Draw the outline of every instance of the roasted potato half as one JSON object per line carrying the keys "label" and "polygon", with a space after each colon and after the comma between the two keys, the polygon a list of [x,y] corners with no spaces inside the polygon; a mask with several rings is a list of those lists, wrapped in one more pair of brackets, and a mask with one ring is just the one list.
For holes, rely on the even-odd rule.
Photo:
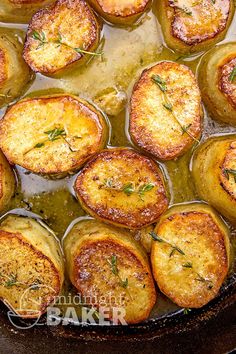
{"label": "roasted potato half", "polygon": [[137,323],[147,319],[156,301],[156,293],[150,268],[148,259],[143,250],[127,231],[108,226],[94,220],[84,220],[75,225],[66,237],[64,243],[64,247],[69,274],[70,279],[72,283],[87,301],[96,308],[105,307],[110,319],[117,320],[113,316],[113,308],[118,308],[123,309],[124,319],[128,324]]}
{"label": "roasted potato half", "polygon": [[213,206],[224,216],[236,225],[236,135],[233,136],[217,137],[208,139],[206,142],[199,147],[194,156],[192,166],[192,172],[194,180],[199,196]]}
{"label": "roasted potato half", "polygon": [[5,155],[10,162],[21,166],[35,173],[49,176],[59,178],[72,173],[77,170],[93,155],[101,150],[106,143],[107,133],[107,124],[101,112],[96,109],[89,103],[75,96],[64,94],[61,95],[45,96],[37,98],[25,98],[9,108],[0,123],[0,130],[1,138],[0,145]]}
{"label": "roasted potato half", "polygon": [[30,80],[32,79],[32,74],[29,68],[26,64],[22,58],[22,45],[12,30],[6,30],[2,28],[0,31],[0,108],[5,105],[6,105],[22,94]]}
{"label": "roasted potato half", "polygon": [[229,232],[226,226],[216,212],[207,205],[200,203],[192,203],[173,207],[166,213],[162,216],[152,235],[154,241],[152,245],[151,259],[154,277],[161,291],[179,306],[187,308],[199,308],[205,305],[216,296],[227,274],[229,267],[230,251]]}
{"label": "roasted potato half", "polygon": [[38,317],[45,312],[47,308],[59,294],[61,290],[64,278],[64,268],[61,250],[58,243],[51,232],[34,219],[13,215],[9,215],[0,225],[0,298],[19,315],[25,318],[31,318]]}
{"label": "roasted potato half", "polygon": [[56,1],[54,0],[1,0],[0,9],[0,22],[5,22],[28,23],[34,13],[41,8],[54,2]]}
{"label": "roasted potato half", "polygon": [[212,118],[232,125],[236,126],[236,52],[236,45],[235,41],[230,43],[222,44],[210,50],[202,59],[199,68],[199,85],[201,89],[203,100]]}
{"label": "roasted potato half", "polygon": [[168,46],[172,49],[181,53],[188,54],[205,50],[223,39],[228,29],[233,17],[234,11],[234,0],[202,0],[198,1],[192,0],[158,0],[157,10],[161,24],[165,40]]}
{"label": "roasted potato half", "polygon": [[5,157],[1,151],[0,152],[0,211],[4,210],[8,204],[15,191],[15,186],[16,184],[15,177],[14,173]]}
{"label": "roasted potato half", "polygon": [[56,3],[37,12],[33,17],[31,21],[27,32],[27,36],[24,48],[23,56],[27,64],[36,72],[51,76],[60,75],[73,68],[79,63],[83,63],[86,58],[100,54],[95,52],[99,43],[100,37],[100,25],[92,10],[84,0],[58,0]]}
{"label": "roasted potato half", "polygon": [[194,75],[190,69],[183,65],[173,62],[163,61],[148,69],[144,70],[140,78],[134,87],[133,92],[131,97],[129,129],[131,138],[135,144],[145,151],[162,160],[169,160],[174,159],[185,153],[200,138],[202,127],[202,118],[201,95]]}
{"label": "roasted potato half", "polygon": [[108,21],[115,24],[120,24],[129,25],[135,22],[147,9],[151,5],[151,0],[87,0],[96,11],[98,13]]}
{"label": "roasted potato half", "polygon": [[154,161],[128,148],[113,148],[115,149],[104,150],[87,163],[78,176],[74,186],[76,194],[82,206],[88,213],[102,221],[114,224],[114,225],[132,229],[138,229],[155,222],[168,207],[168,203],[167,192],[165,187],[162,173]]}

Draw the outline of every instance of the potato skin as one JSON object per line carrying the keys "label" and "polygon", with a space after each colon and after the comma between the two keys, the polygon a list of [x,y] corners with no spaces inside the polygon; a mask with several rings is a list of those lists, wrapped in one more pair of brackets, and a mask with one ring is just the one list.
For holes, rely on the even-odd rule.
{"label": "potato skin", "polygon": [[[195,78],[190,69],[183,65],[173,62],[167,61],[163,61],[150,68],[143,71],[142,75],[134,87],[131,98],[129,130],[132,141],[143,150],[162,160],[169,160],[174,159],[184,154],[196,141],[200,137],[202,128],[202,112],[200,91]],[[161,90],[158,85],[154,80],[155,76],[162,80],[164,86]],[[187,133],[183,130],[186,126]],[[170,110],[166,104],[170,104]]]}
{"label": "potato skin", "polygon": [[[126,310],[125,319],[128,324],[138,323],[148,318],[150,312],[156,301],[156,293],[150,268],[148,258],[143,250],[127,231],[106,225],[94,220],[85,220],[76,224],[64,239],[64,246],[69,276],[72,283],[85,298],[89,298],[95,308],[104,307],[108,310],[110,318],[112,319],[112,307],[121,307]],[[108,264],[115,255],[119,277],[112,272],[111,264]],[[127,286],[123,288],[121,281],[127,279]]]}
{"label": "potato skin", "polygon": [[22,44],[18,40],[14,32],[10,30],[0,29],[0,108],[5,105],[12,101],[23,93],[26,89],[27,85],[33,77],[32,73],[22,58]]}
{"label": "potato skin", "polygon": [[15,177],[14,173],[5,157],[1,151],[0,152],[0,211],[3,211],[7,206],[9,202],[15,191],[15,183],[16,185]]}
{"label": "potato skin", "polygon": [[28,23],[34,13],[41,8],[55,2],[55,0],[1,0],[0,9],[0,21],[3,22],[27,23]]}
{"label": "potato skin", "polygon": [[212,49],[202,58],[198,73],[198,80],[204,102],[212,118],[219,121],[235,126],[236,126],[236,107],[235,90],[236,86],[234,81],[230,82],[230,75],[236,63],[236,43],[232,42],[216,46],[218,47]]}
{"label": "potato skin", "polygon": [[234,175],[226,172],[228,170],[236,170],[236,135],[231,136],[219,137],[210,138],[197,149],[194,155],[192,165],[192,173],[197,190],[200,197],[205,200],[220,212],[224,216],[236,225],[236,184],[234,180]]}
{"label": "potato skin", "polygon": [[[56,3],[37,12],[33,17],[28,28],[26,40],[24,47],[23,56],[26,62],[32,70],[50,76],[58,76],[67,73],[78,65],[83,63],[90,55],[79,53],[74,49],[79,48],[91,52],[95,51],[99,43],[100,37],[100,25],[92,10],[84,0],[58,0]],[[35,33],[38,38],[35,38]]]}
{"label": "potato skin", "polygon": [[159,17],[166,44],[172,49],[183,54],[188,54],[203,51],[220,41],[224,38],[234,15],[234,2],[231,0],[216,0],[214,3],[210,0],[204,0],[197,3],[192,0],[183,1],[181,0],[176,1],[172,0],[159,0],[157,6]]}
{"label": "potato skin", "polygon": [[[105,222],[131,229],[139,229],[156,221],[166,209],[168,205],[168,199],[162,174],[157,165],[149,158],[139,154],[132,149],[124,148],[112,148],[114,149],[104,150],[88,162],[86,166],[81,171],[77,178],[74,186],[75,192],[83,208],[91,215]],[[142,196],[137,192],[145,186],[151,186]],[[128,193],[127,186],[133,189],[133,192]]]}
{"label": "potato skin", "polygon": [[[26,318],[32,318],[37,317],[45,312],[47,308],[60,293],[64,279],[64,267],[62,253],[59,244],[49,231],[33,219],[14,215],[10,215],[0,224],[0,298],[20,316]],[[13,284],[8,282],[13,280],[13,274],[14,278]],[[39,304],[39,297],[41,300]]]}
{"label": "potato skin", "polygon": [[[75,96],[64,94],[50,96],[44,96],[37,98],[25,98],[9,108],[0,123],[0,144],[3,151],[8,160],[13,164],[17,164],[35,173],[44,175],[49,177],[60,178],[73,173],[77,170],[92,156],[103,148],[106,143],[107,135],[107,126],[106,121],[101,112],[87,102]],[[21,132],[21,138],[19,141],[19,132]],[[63,133],[56,135],[59,130]]]}
{"label": "potato skin", "polygon": [[112,23],[117,24],[129,25],[137,21],[138,18],[150,7],[151,1],[149,0],[133,0],[129,1],[111,0],[88,0],[88,2],[96,11],[98,13],[108,21]]}
{"label": "potato skin", "polygon": [[228,229],[221,219],[212,208],[205,204],[199,203],[191,203],[193,204],[178,205],[171,208],[161,218],[155,229],[155,234],[164,241],[161,242],[155,241],[152,244],[151,260],[154,277],[161,291],[179,306],[187,308],[199,308],[205,305],[216,296],[229,270],[230,250],[229,233]]}

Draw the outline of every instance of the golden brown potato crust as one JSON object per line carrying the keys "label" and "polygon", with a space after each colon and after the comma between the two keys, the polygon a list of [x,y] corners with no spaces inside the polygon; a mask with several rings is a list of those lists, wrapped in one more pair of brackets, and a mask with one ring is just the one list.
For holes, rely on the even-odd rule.
{"label": "golden brown potato crust", "polygon": [[209,203],[223,215],[233,223],[236,224],[236,182],[235,175],[236,177],[235,150],[236,138],[234,134],[233,136],[214,137],[209,139],[201,145],[196,151],[193,158],[192,171],[195,185],[198,193],[201,198]]}
{"label": "golden brown potato crust", "polygon": [[199,308],[206,304],[216,296],[227,274],[229,266],[229,245],[228,230],[221,220],[214,213],[212,209],[207,210],[207,207],[197,203],[190,211],[188,206],[184,206],[180,209],[175,209],[175,207],[162,217],[155,230],[156,234],[163,242],[154,241],[152,245],[152,264],[154,277],[161,291],[177,304],[182,307],[189,308]]}
{"label": "golden brown potato crust", "polygon": [[70,232],[65,239],[65,252],[69,268],[69,275],[73,284],[78,290],[95,308],[104,307],[108,310],[109,316],[112,320],[112,309],[116,307],[125,309],[125,321],[130,324],[140,322],[148,318],[150,312],[156,301],[156,292],[147,256],[132,237],[127,231],[108,226],[93,220],[79,222]]}
{"label": "golden brown potato crust", "polygon": [[231,76],[232,72],[236,66],[236,57],[232,56],[234,57],[231,57],[227,58],[226,62],[219,68],[219,88],[222,93],[226,96],[230,104],[236,109],[236,86],[234,78],[231,79]]}
{"label": "golden brown potato crust", "polygon": [[196,80],[190,69],[183,65],[172,62],[163,61],[149,69],[143,71],[141,77],[134,87],[131,99],[130,119],[129,128],[132,139],[136,145],[160,159],[164,160],[168,160],[176,158],[188,150],[196,141],[200,137],[202,128],[202,119],[201,96]]}
{"label": "golden brown potato crust", "polygon": [[[226,151],[225,157],[221,167],[220,182],[221,185],[224,189],[232,198],[232,200],[236,201],[236,141],[233,141],[229,146],[227,150]],[[236,215],[236,210],[235,213]]]}
{"label": "golden brown potato crust", "polygon": [[[17,313],[22,317],[31,318],[36,317],[45,312],[47,307],[60,292],[61,284],[61,279],[57,270],[54,264],[49,258],[39,251],[28,242],[25,239],[20,232],[12,233],[0,229],[0,298]],[[40,302],[37,300],[41,298]]]}
{"label": "golden brown potato crust", "polygon": [[4,84],[7,79],[7,66],[6,68],[7,63],[5,53],[3,49],[1,47],[0,49],[0,88],[1,88],[3,84]]}
{"label": "golden brown potato crust", "polygon": [[118,23],[129,24],[135,21],[147,8],[151,2],[150,0],[94,0],[87,1],[93,6],[98,13],[111,22]]}
{"label": "golden brown potato crust", "polygon": [[100,36],[100,26],[93,12],[84,0],[58,0],[55,4],[41,10],[34,15],[29,26],[27,33],[27,37],[24,48],[23,56],[28,65],[36,72],[40,72],[47,75],[58,74],[62,70],[71,67],[72,64],[80,60],[85,56],[76,49],[94,52],[99,42]]}
{"label": "golden brown potato crust", "polygon": [[191,0],[177,1],[169,0],[169,5],[173,10],[172,32],[174,36],[189,45],[194,45],[198,43],[214,37],[225,29],[229,14],[230,8],[230,0],[205,0],[197,1]]}
{"label": "golden brown potato crust", "polygon": [[232,0],[201,0],[197,1],[193,0],[159,0],[158,3],[159,16],[166,43],[170,47],[174,50],[184,53],[198,52],[211,46],[223,39],[234,15],[234,4]]}
{"label": "golden brown potato crust", "polygon": [[106,122],[102,114],[89,103],[74,96],[63,94],[64,95],[47,96],[36,98],[28,98],[18,102],[7,111],[0,124],[1,147],[8,160],[13,164],[17,164],[33,172],[41,174],[46,174],[57,177],[61,177],[78,169],[93,155],[102,149],[106,143],[107,133],[107,127]]}
{"label": "golden brown potato crust", "polygon": [[103,151],[91,160],[82,170],[75,183],[75,191],[83,207],[92,215],[106,222],[108,222],[128,228],[134,229],[141,228],[156,221],[159,217],[166,209],[168,205],[167,193],[164,185],[162,173],[154,162],[150,159],[130,149],[121,148],[117,148]]}
{"label": "golden brown potato crust", "polygon": [[0,211],[4,210],[8,204],[15,191],[15,176],[8,162],[0,150]]}

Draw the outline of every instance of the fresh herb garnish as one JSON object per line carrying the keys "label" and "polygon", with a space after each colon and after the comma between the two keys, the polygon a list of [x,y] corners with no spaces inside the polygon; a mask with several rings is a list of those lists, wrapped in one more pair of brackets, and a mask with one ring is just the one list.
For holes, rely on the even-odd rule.
{"label": "fresh herb garnish", "polygon": [[153,82],[158,85],[158,86],[162,92],[165,92],[167,89],[165,80],[164,80],[158,75],[153,75],[152,78]]}
{"label": "fresh herb garnish", "polygon": [[193,267],[191,262],[187,262],[183,264],[182,267],[185,268],[193,268]]}
{"label": "fresh herb garnish", "polygon": [[153,189],[155,185],[152,183],[145,183],[136,188],[134,184],[135,183],[130,182],[122,186],[113,182],[112,178],[108,178],[110,179],[105,179],[103,184],[101,187],[101,188],[110,189],[118,191],[123,192],[128,196],[129,196],[135,193],[138,194],[141,200],[144,201],[143,198],[145,194]]}
{"label": "fresh herb garnish", "polygon": [[188,315],[192,310],[189,308],[184,308],[183,314],[184,313],[186,315]]}
{"label": "fresh herb garnish", "polygon": [[71,49],[78,53],[86,54],[94,56],[100,56],[104,53],[100,52],[93,52],[85,50],[81,48],[74,48],[71,46],[63,42],[63,39],[61,33],[58,33],[58,39],[53,41],[53,40],[48,41],[46,40],[46,36],[44,32],[39,32],[35,30],[33,30],[30,35],[34,40],[36,40],[40,42],[40,45],[36,48],[38,49],[44,45],[50,43],[55,43],[59,45],[66,46],[66,47]]}
{"label": "fresh herb garnish", "polygon": [[186,133],[195,141],[199,144],[199,140],[194,137],[189,131],[190,128],[192,124],[186,125],[188,126],[183,126],[176,116],[174,112],[174,108],[172,104],[169,100],[167,93],[167,84],[165,80],[163,79],[158,75],[153,75],[152,77],[152,81],[158,86],[161,91],[163,95],[163,102],[162,104],[165,109],[169,111],[175,120],[179,125],[181,129],[182,135]]}
{"label": "fresh herb garnish", "polygon": [[17,285],[18,281],[17,280],[17,274],[11,274],[6,281],[4,285],[5,287],[9,288],[15,285]]}
{"label": "fresh herb garnish", "polygon": [[117,264],[117,257],[116,255],[112,255],[111,260],[107,260],[107,261],[109,264],[111,268],[112,273],[118,277],[119,278],[119,282],[120,286],[126,289],[127,289],[128,285],[128,279],[122,280],[119,274],[119,272]]}
{"label": "fresh herb garnish", "polygon": [[[169,258],[171,258],[177,251],[180,255],[185,256],[186,256],[185,252],[177,246],[172,244],[161,237],[156,233],[153,231],[149,233],[153,240],[160,243],[164,243],[171,247],[171,251],[169,255]],[[192,263],[188,261],[182,264],[183,269],[184,268],[188,268],[193,270],[192,271],[198,276],[194,279],[197,281],[203,282],[207,284],[208,289],[210,290],[213,288],[213,284],[211,280],[206,279],[199,274],[199,273],[195,271]]]}
{"label": "fresh herb garnish", "polygon": [[127,183],[123,188],[123,192],[128,196],[130,196],[133,192],[134,194],[135,189],[132,183]]}
{"label": "fresh herb garnish", "polygon": [[44,146],[44,143],[38,143],[33,147],[36,148],[40,148]]}
{"label": "fresh herb garnish", "polygon": [[233,82],[236,76],[236,65],[231,72],[231,73],[229,77],[229,81],[232,82]]}
{"label": "fresh herb garnish", "polygon": [[234,178],[235,184],[236,182],[236,170],[234,169],[224,169],[224,174],[229,181],[229,179],[231,174]]}
{"label": "fresh herb garnish", "polygon": [[173,253],[177,252],[182,255],[185,255],[184,251],[179,248],[178,246],[174,245],[167,241],[162,238],[153,231],[149,233],[153,239],[155,241],[159,242],[164,243],[170,246],[172,249],[169,256],[170,258],[175,254]]}
{"label": "fresh herb garnish", "polygon": [[48,139],[49,141],[53,141],[57,140],[61,137],[65,137],[66,135],[66,133],[64,129],[57,128],[47,131],[43,132],[48,135]]}

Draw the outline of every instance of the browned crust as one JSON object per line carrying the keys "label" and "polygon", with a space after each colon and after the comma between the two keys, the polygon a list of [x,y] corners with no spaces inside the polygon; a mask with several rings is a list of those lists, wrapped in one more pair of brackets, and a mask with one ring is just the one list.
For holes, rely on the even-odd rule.
{"label": "browned crust", "polygon": [[64,6],[67,2],[67,9],[76,9],[77,5],[79,8],[78,14],[82,13],[81,6],[88,17],[93,27],[93,31],[89,41],[84,47],[83,50],[90,51],[96,43],[100,34],[99,25],[93,12],[89,5],[83,0],[58,0],[56,3],[42,9],[37,12],[32,18],[30,23],[28,27],[26,39],[24,46],[23,53],[23,57],[26,62],[34,72],[41,72],[47,74],[54,74],[69,67],[74,63],[84,57],[84,54],[79,53],[75,52],[72,57],[63,68],[54,68],[52,67],[48,68],[47,65],[43,65],[37,66],[31,58],[29,54],[31,49],[31,45],[36,41],[31,36],[32,31],[39,31],[43,30],[44,25],[48,26],[49,17],[55,17],[60,10],[60,6]]}
{"label": "browned crust", "polygon": [[[95,242],[97,241],[85,240],[78,251],[74,255],[72,279],[73,284],[84,297],[91,297],[92,303],[95,308],[99,309],[100,301],[105,294],[99,288],[100,280],[96,278],[101,274],[101,269],[103,270],[102,279],[104,286],[110,287],[113,291],[119,286],[119,279],[113,276],[108,262],[115,253],[119,258],[119,265],[122,267],[135,269],[134,275],[139,282],[143,282],[145,284],[145,288],[149,290],[149,304],[142,308],[142,312],[137,313],[131,318],[125,317],[127,323],[131,324],[138,323],[147,319],[156,301],[156,292],[150,268],[147,264],[131,247],[125,246],[125,247],[111,239],[108,239]],[[109,317],[112,321],[112,306],[120,306],[114,302],[112,303],[107,303],[106,307],[110,308]],[[109,279],[105,277],[106,273],[110,273]],[[125,298],[128,297],[125,290],[123,290]],[[131,300],[125,299],[126,304]],[[96,256],[96,263],[94,257],[94,256]],[[86,272],[86,278],[84,275]]]}
{"label": "browned crust", "polygon": [[96,114],[96,119],[94,119],[98,128],[99,126],[99,138],[96,143],[96,146],[90,146],[79,159],[75,157],[71,160],[72,162],[70,168],[68,169],[63,168],[64,164],[64,160],[57,164],[57,168],[49,169],[49,165],[39,169],[32,168],[31,164],[26,162],[26,159],[23,164],[11,157],[9,153],[2,145],[2,149],[9,162],[12,164],[19,164],[23,167],[35,173],[42,174],[48,174],[53,176],[59,175],[65,173],[71,173],[75,171],[82,165],[92,156],[97,152],[96,150],[97,146],[102,145],[104,139],[103,128],[101,120],[103,116],[99,117],[99,112],[91,105],[87,102],[74,97],[69,95],[63,94],[65,95],[59,95],[46,97],[36,98],[29,98],[18,102],[14,105],[9,108],[6,113],[2,120],[0,127],[0,135],[6,134],[2,130],[3,128],[4,118],[11,114],[11,110],[14,110],[15,105],[25,105],[29,100],[32,105],[34,101],[46,102],[49,101],[65,100],[70,102],[74,102],[85,110],[89,111],[94,117]]}
{"label": "browned crust", "polygon": [[[54,274],[54,279],[56,279],[56,285],[54,288],[54,295],[47,296],[47,301],[42,302],[41,306],[40,307],[40,313],[43,314],[46,310],[48,306],[52,303],[54,299],[60,292],[61,285],[60,282],[60,277],[58,271],[55,266],[53,262],[49,258],[39,251],[31,244],[25,240],[21,233],[13,233],[1,230],[0,231],[0,237],[1,243],[8,240],[17,239],[18,243],[19,243],[19,247],[24,247],[28,248],[35,254],[37,258],[44,260],[48,263],[50,264],[51,270]],[[27,312],[21,311],[20,316],[24,317],[25,318],[34,318],[34,315],[27,316]],[[38,314],[36,314],[36,317],[38,317]]]}
{"label": "browned crust", "polygon": [[8,1],[14,4],[29,4],[42,3],[42,7],[44,3],[45,2],[48,0],[10,0]]}
{"label": "browned crust", "polygon": [[235,54],[233,54],[226,58],[224,62],[218,69],[218,86],[220,91],[224,94],[228,101],[231,106],[235,109],[236,109],[236,87],[235,80],[231,81],[230,78],[231,73],[236,66],[236,58]]}
{"label": "browned crust", "polygon": [[[194,10],[192,15],[187,15],[183,10],[176,8],[176,0],[167,0],[168,4],[168,8],[172,13],[171,30],[173,37],[177,38],[186,44],[186,45],[193,46],[210,39],[214,39],[218,35],[225,30],[228,22],[231,5],[230,0],[216,0],[214,4],[212,0],[205,1],[204,8],[211,6],[217,7],[217,13],[221,12],[222,18],[220,22],[220,26],[211,34],[199,35],[194,35],[188,38],[186,35],[187,28],[192,19],[194,15]],[[199,6],[203,6],[201,3]],[[196,5],[194,8],[198,7]],[[191,24],[194,26],[194,23]]]}
{"label": "browned crust", "polygon": [[0,89],[4,84],[7,79],[7,74],[6,70],[7,64],[7,59],[4,51],[1,47],[0,50]]}
{"label": "browned crust", "polygon": [[[122,226],[135,229],[141,228],[158,220],[159,216],[168,208],[168,200],[162,177],[156,164],[151,159],[136,152],[134,150],[122,148],[117,148],[112,150],[104,150],[87,163],[87,164],[82,170],[76,180],[74,187],[76,194],[85,210],[89,212],[93,216],[103,221],[111,222],[118,226]],[[145,208],[139,209],[131,215],[126,213],[121,209],[115,208],[107,208],[107,205],[102,204],[94,206],[91,202],[86,190],[83,185],[84,180],[86,180],[86,172],[94,167],[93,166],[101,161],[112,161],[113,158],[119,157],[129,161],[133,159],[141,161],[148,166],[150,170],[155,176],[158,183],[158,187],[157,193],[159,197],[159,203],[149,205]]]}
{"label": "browned crust", "polygon": [[[235,187],[233,190],[233,186],[231,189],[230,186],[229,181],[226,173],[225,172],[226,169],[230,169],[228,165],[232,165],[231,164],[232,161],[236,161],[236,140],[229,145],[229,146],[226,152],[225,158],[224,159],[220,167],[219,183],[220,185],[224,190],[233,202],[235,202],[236,200],[236,182],[232,182],[235,183]],[[231,177],[234,178],[234,176]]]}
{"label": "browned crust", "polygon": [[[139,123],[139,112],[137,108],[142,97],[142,87],[153,85],[156,85],[154,84],[148,74],[153,71],[153,74],[155,74],[155,67],[158,66],[164,70],[172,66],[179,66],[179,64],[171,62],[164,61],[159,63],[155,66],[149,69],[145,69],[142,73],[140,79],[135,83],[132,94],[131,98],[130,107],[130,117],[129,130],[133,141],[135,145],[139,146],[142,150],[146,151],[158,158],[164,160],[171,160],[182,155],[184,153],[193,145],[194,141],[191,137],[185,134],[187,136],[183,136],[181,143],[172,147],[169,145],[164,148],[156,143],[153,143],[152,134],[151,135],[147,126],[140,127]],[[200,137],[202,129],[202,109],[200,105],[199,110],[199,114],[194,121],[188,131],[191,135],[197,139]],[[193,77],[197,86],[197,81],[193,74],[189,69],[189,74]],[[185,89],[184,88],[180,90],[184,93]],[[181,99],[181,93],[180,95],[180,101]]]}
{"label": "browned crust", "polygon": [[125,19],[133,16],[137,16],[141,14],[146,11],[146,10],[150,4],[150,0],[143,0],[142,4],[137,5],[139,6],[134,5],[130,5],[130,6],[123,9],[115,10],[114,12],[113,7],[114,5],[109,6],[109,4],[106,4],[106,0],[96,0],[94,1],[98,4],[96,6],[102,13],[119,18]]}
{"label": "browned crust", "polygon": [[[175,227],[179,230],[183,227],[187,227],[184,221],[184,217],[191,215],[191,230],[196,229],[199,236],[203,236],[208,241],[209,245],[215,252],[218,260],[219,258],[217,273],[215,269],[209,269],[209,273],[214,270],[217,282],[216,282],[210,292],[206,287],[204,291],[196,296],[195,293],[187,296],[185,295],[181,297],[176,296],[175,289],[169,289],[165,275],[162,276],[159,271],[156,261],[155,250],[152,251],[151,258],[154,279],[156,280],[161,291],[179,306],[186,308],[200,308],[206,304],[216,296],[228,272],[228,257],[223,233],[210,215],[202,212],[190,211],[192,212],[184,212],[172,215],[164,220],[158,225],[157,234],[161,236],[161,231],[164,226],[170,222],[175,223]],[[201,221],[201,229],[199,229],[199,221]],[[208,233],[210,229],[212,233]],[[180,288],[181,284],[179,284]]]}
{"label": "browned crust", "polygon": [[3,196],[3,192],[4,188],[3,185],[4,181],[3,178],[4,168],[2,164],[0,162],[0,201]]}

